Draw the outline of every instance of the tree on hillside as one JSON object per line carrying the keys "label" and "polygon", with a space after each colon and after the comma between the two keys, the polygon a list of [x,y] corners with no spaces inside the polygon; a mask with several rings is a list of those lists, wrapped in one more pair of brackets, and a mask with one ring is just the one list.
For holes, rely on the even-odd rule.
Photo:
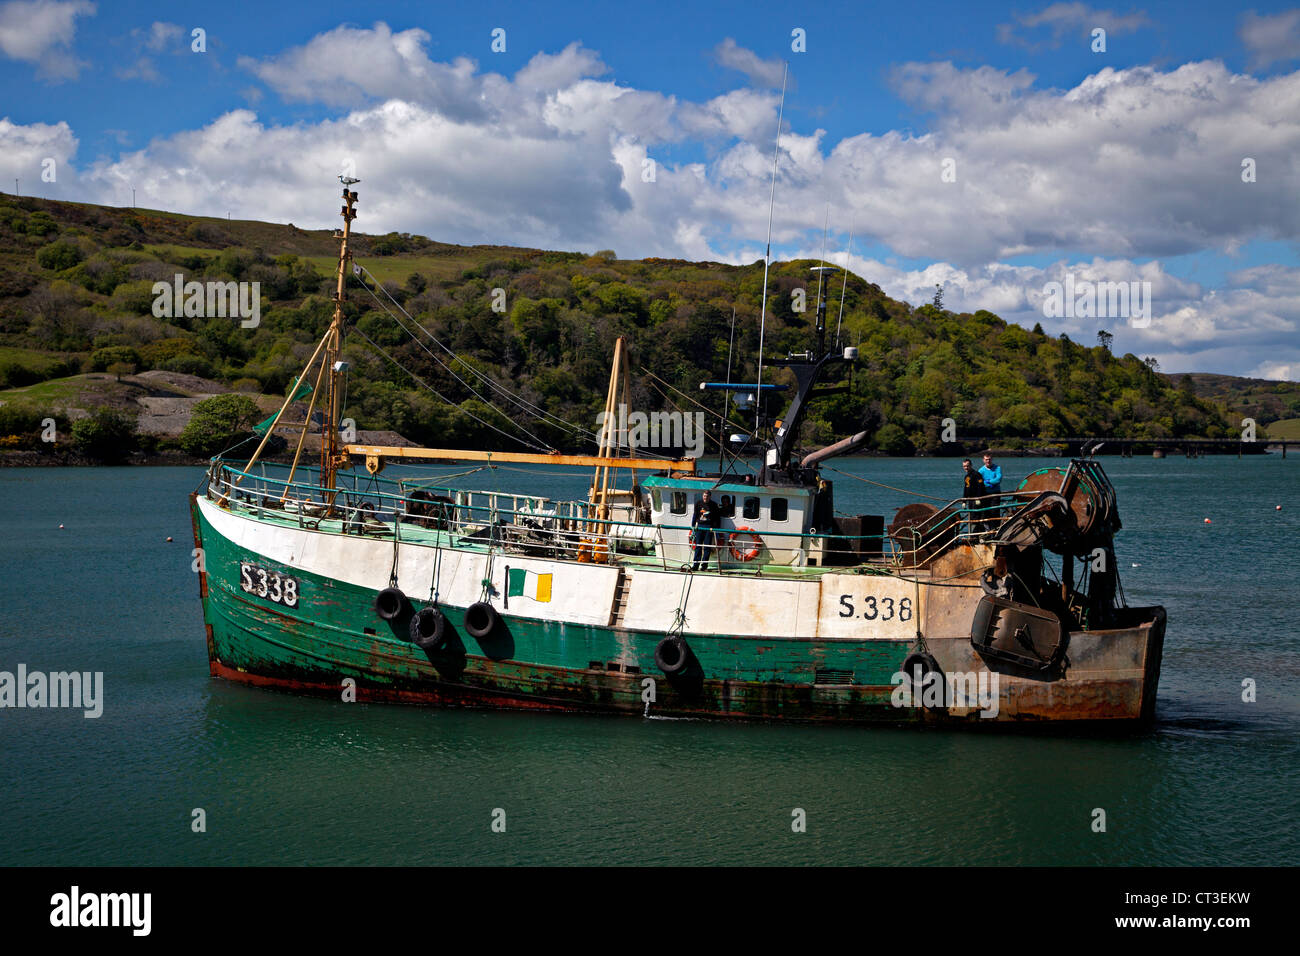
{"label": "tree on hillside", "polygon": [[261,416],[259,408],[249,396],[240,394],[225,394],[202,400],[195,405],[192,414],[179,439],[182,449],[189,454],[199,456],[209,456],[229,447],[245,435]]}

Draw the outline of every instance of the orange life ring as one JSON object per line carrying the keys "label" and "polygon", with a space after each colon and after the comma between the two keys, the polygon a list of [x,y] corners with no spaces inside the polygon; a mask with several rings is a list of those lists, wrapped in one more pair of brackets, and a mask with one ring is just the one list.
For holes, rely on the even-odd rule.
{"label": "orange life ring", "polygon": [[[763,545],[763,541],[752,528],[745,526],[738,526],[734,532],[730,534],[728,539],[729,549],[732,555],[736,560],[744,562],[751,561],[758,556]],[[736,539],[743,534],[747,535],[753,543],[751,547],[742,551],[737,547]]]}

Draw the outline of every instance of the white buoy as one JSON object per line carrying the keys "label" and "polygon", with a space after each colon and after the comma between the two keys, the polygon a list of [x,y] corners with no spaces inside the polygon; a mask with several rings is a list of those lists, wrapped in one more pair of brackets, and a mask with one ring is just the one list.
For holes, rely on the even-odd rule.
{"label": "white buoy", "polygon": [[1205,525],[1206,524],[1210,524],[1212,523],[1210,518],[1206,517],[1204,520]]}
{"label": "white buoy", "polygon": [[60,523],[59,528],[60,530],[64,529],[64,525]]}
{"label": "white buoy", "polygon": [[166,537],[166,542],[171,543],[174,539],[170,536]]}

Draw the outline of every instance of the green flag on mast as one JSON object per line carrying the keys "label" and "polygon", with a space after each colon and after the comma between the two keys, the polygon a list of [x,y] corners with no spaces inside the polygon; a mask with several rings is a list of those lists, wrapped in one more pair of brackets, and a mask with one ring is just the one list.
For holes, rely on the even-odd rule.
{"label": "green flag on mast", "polygon": [[[265,435],[275,420],[277,415],[272,415],[253,426],[253,431],[260,435]],[[296,394],[293,395],[291,402],[300,400],[310,394],[313,390],[311,385],[305,381],[301,381],[301,386]],[[299,386],[299,380],[295,378],[294,383],[294,387]]]}

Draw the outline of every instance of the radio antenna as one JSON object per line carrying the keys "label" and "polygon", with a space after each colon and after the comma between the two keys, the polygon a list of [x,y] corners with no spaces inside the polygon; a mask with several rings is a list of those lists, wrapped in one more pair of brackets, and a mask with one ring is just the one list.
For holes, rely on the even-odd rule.
{"label": "radio antenna", "polygon": [[784,65],[782,89],[776,134],[776,142],[774,150],[769,205],[769,216],[765,257],[760,324],[760,342],[758,355],[756,416],[755,437],[757,438],[761,428],[762,402],[762,374],[766,304],[770,258],[775,186],[779,156],[781,126],[788,73],[788,62]]}
{"label": "radio antenna", "polygon": [[836,345],[837,351],[840,346],[840,333],[844,311],[845,297],[847,282],[847,277],[851,260],[851,250],[853,238],[853,227],[851,227],[849,238],[848,248],[846,252],[846,264],[843,279],[839,315],[837,322]]}

